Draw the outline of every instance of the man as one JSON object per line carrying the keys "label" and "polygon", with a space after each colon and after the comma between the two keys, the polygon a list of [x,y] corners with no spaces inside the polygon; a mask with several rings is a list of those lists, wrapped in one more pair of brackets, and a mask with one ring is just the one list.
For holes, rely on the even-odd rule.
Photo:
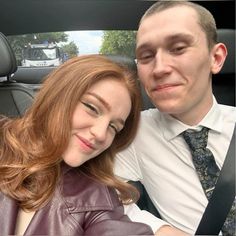
{"label": "man", "polygon": [[[184,131],[188,129],[199,131],[204,129],[209,130],[207,147],[211,150],[214,156],[217,168],[221,169],[232,137],[236,118],[236,108],[217,104],[212,92],[212,75],[220,71],[224,63],[227,53],[225,45],[217,42],[215,20],[209,11],[199,5],[184,1],[161,1],[154,4],[142,17],[137,34],[137,43],[136,50],[138,73],[142,83],[148,95],[157,109],[148,110],[143,112],[140,127],[135,140],[129,148],[118,155],[115,172],[121,177],[127,180],[141,181],[163,219],[172,225],[190,234],[194,234],[200,221],[208,202],[208,197],[205,193],[196,171],[190,148],[184,138]],[[228,235],[233,235],[235,231],[235,207],[233,211],[234,217],[227,224],[233,227],[228,232],[221,230]],[[216,174],[214,181],[218,180]],[[212,193],[214,187],[209,190]]]}

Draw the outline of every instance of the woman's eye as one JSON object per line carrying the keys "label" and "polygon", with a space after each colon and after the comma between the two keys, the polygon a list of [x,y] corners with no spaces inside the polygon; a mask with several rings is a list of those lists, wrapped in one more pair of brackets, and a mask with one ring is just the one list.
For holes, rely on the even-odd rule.
{"label": "woman's eye", "polygon": [[88,103],[84,102],[82,102],[83,105],[91,111],[97,114],[99,114],[98,110],[92,105]]}
{"label": "woman's eye", "polygon": [[116,134],[119,132],[117,127],[115,126],[116,125],[110,124],[110,126],[113,130],[115,133]]}

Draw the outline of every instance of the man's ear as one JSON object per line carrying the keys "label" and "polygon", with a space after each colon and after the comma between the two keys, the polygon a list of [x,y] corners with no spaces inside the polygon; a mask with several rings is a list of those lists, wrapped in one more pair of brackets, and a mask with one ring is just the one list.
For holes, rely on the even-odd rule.
{"label": "man's ear", "polygon": [[227,50],[226,46],[222,43],[217,43],[213,48],[211,52],[212,54],[211,73],[216,74],[220,71],[224,64],[227,54]]}

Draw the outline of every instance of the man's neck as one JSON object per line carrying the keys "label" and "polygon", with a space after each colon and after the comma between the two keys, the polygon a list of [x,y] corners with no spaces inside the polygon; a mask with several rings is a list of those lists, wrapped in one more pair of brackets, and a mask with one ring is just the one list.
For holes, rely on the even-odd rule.
{"label": "man's neck", "polygon": [[211,109],[213,105],[213,98],[204,104],[200,104],[196,106],[192,109],[188,110],[188,112],[179,114],[169,114],[176,119],[177,119],[183,123],[190,126],[195,126],[199,124],[201,122]]}

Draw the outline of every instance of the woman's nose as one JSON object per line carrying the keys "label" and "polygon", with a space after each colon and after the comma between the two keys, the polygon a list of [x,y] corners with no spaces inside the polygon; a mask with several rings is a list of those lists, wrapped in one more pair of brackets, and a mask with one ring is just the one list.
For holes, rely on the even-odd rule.
{"label": "woman's nose", "polygon": [[102,142],[106,140],[107,133],[108,127],[108,125],[106,121],[102,121],[100,120],[98,121],[92,126],[90,130],[91,134],[95,137],[97,141]]}

